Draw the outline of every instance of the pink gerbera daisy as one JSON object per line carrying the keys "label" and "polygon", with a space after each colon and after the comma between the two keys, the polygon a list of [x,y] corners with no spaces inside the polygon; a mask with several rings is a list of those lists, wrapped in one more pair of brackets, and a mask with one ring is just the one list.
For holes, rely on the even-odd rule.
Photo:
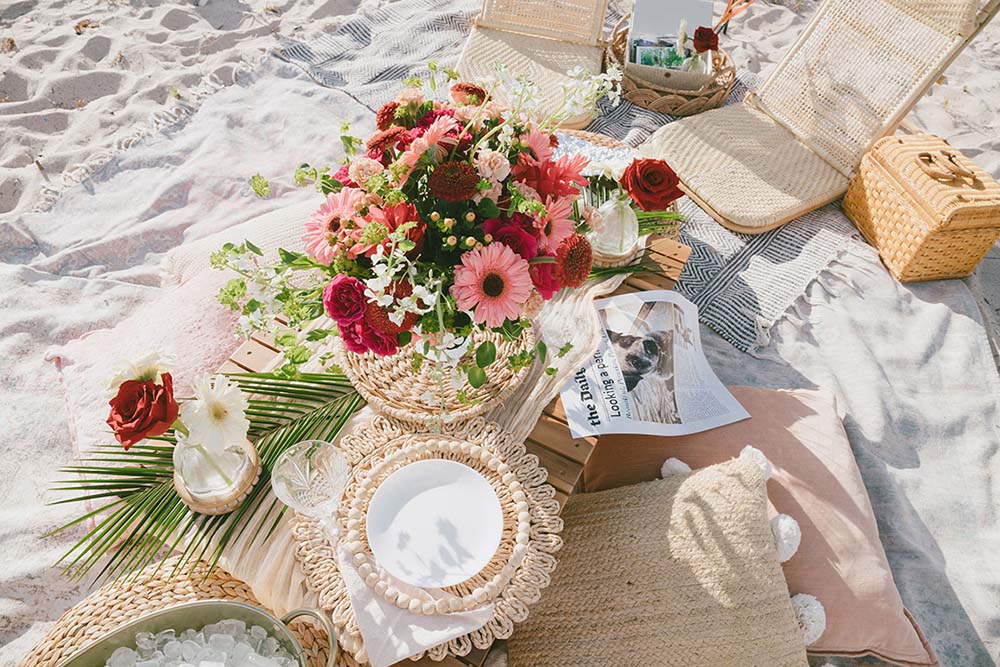
{"label": "pink gerbera daisy", "polygon": [[562,241],[573,234],[575,226],[572,216],[573,208],[573,197],[561,197],[557,199],[547,197],[545,201],[546,213],[535,220],[535,225],[538,235],[538,247],[540,251],[545,252],[549,251],[554,252],[558,248]]}
{"label": "pink gerbera daisy", "polygon": [[502,243],[494,242],[478,251],[474,250],[464,253],[461,258],[462,265],[456,267],[451,293],[460,309],[471,312],[475,323],[484,323],[489,327],[499,327],[508,319],[517,319],[520,315],[522,307],[531,294],[532,286],[528,262]]}
{"label": "pink gerbera daisy", "polygon": [[329,194],[325,202],[312,215],[305,225],[306,231],[302,238],[306,252],[319,262],[329,264],[341,247],[341,243],[347,236],[347,232],[357,224],[357,207],[363,200],[365,193],[358,188],[343,188],[340,192]]}
{"label": "pink gerbera daisy", "polygon": [[520,141],[529,147],[534,157],[539,162],[544,162],[550,160],[553,154],[550,135],[533,128],[527,134],[520,136]]}

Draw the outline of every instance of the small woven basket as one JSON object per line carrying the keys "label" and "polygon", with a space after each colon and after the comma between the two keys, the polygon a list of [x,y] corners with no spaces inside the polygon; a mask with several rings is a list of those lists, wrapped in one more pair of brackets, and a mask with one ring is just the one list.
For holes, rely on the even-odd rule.
{"label": "small woven basket", "polygon": [[[493,332],[474,329],[466,356],[462,361],[472,361],[479,345],[488,340],[497,346],[496,360],[486,368],[486,384],[474,389],[465,382],[458,388],[452,385],[450,376],[438,381],[434,376],[436,364],[428,358],[418,365],[416,345],[412,344],[402,348],[393,356],[380,356],[373,353],[355,354],[338,345],[337,352],[338,364],[361,395],[376,412],[409,424],[426,427],[438,422],[443,418],[449,421],[464,421],[484,413],[500,404],[523,382],[529,369],[512,370],[507,362],[509,356],[534,348],[534,336],[530,329],[523,331],[518,339],[510,341]],[[427,401],[428,392],[433,401]]]}
{"label": "small woven basket", "polygon": [[[154,565],[127,582],[108,584],[94,592],[64,614],[29,652],[20,667],[57,667],[78,650],[90,645],[120,627],[149,613],[182,603],[200,600],[231,600],[261,606],[247,584],[218,568],[210,573],[208,564],[202,561],[191,571],[186,564],[175,576],[170,576],[178,562],[175,556],[161,564]],[[295,621],[290,627],[305,650],[310,667],[325,667],[329,650],[329,639],[324,631],[308,623]],[[341,653],[340,664],[353,667],[353,660]]]}
{"label": "small woven basket", "polygon": [[605,53],[606,65],[614,64],[623,71],[622,90],[623,96],[626,100],[653,111],[673,116],[689,116],[722,106],[736,79],[736,69],[727,53],[721,50],[713,52],[716,74],[704,85],[697,89],[685,89],[663,86],[641,79],[629,76],[625,69],[628,46],[628,22],[631,15],[626,15],[616,25]]}

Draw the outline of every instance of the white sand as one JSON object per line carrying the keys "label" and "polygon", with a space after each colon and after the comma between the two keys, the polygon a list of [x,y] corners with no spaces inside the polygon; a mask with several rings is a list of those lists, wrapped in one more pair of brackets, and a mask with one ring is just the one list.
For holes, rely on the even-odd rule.
{"label": "white sand", "polygon": [[[18,532],[0,534],[0,551],[6,563],[0,583],[0,646],[0,665],[12,664],[62,611],[88,591],[36,565],[55,561],[67,541],[37,541],[37,533],[69,515],[67,510],[43,509],[41,486],[68,457],[68,430],[57,395],[55,371],[41,359],[46,345],[67,342],[93,328],[111,326],[136,304],[154,298],[158,254],[182,241],[203,237],[221,225],[219,211],[212,220],[200,221],[195,211],[168,211],[155,220],[134,214],[161,235],[156,246],[123,250],[117,257],[101,247],[103,229],[78,230],[64,211],[52,219],[27,214],[46,207],[62,191],[143,136],[167,126],[175,134],[205,96],[217,96],[245,63],[261,59],[279,36],[306,36],[328,30],[357,6],[357,0],[208,0],[203,7],[180,1],[149,7],[138,0],[0,0],[0,369],[0,391],[8,402],[0,411],[0,471],[11,477],[0,484],[0,526],[19,526]],[[911,116],[913,122],[942,135],[1000,178],[1000,23],[995,23],[952,67],[944,84],[936,87]],[[232,145],[230,154],[217,142],[205,147],[231,175],[179,194],[186,206],[223,207],[223,221],[237,222],[278,204],[253,199],[233,184],[256,170],[284,173],[323,128],[315,127]],[[740,19],[724,42],[739,64],[760,72],[778,60],[812,13],[811,2],[797,11],[761,2]],[[1000,320],[1000,251],[996,248],[979,273],[985,300]],[[129,202],[105,201],[109,229],[129,224]],[[37,311],[40,302],[78,302],[44,316]],[[332,93],[312,100],[314,113],[339,103]],[[266,107],[248,128],[258,132],[266,129]],[[77,36],[73,26],[84,19],[93,23]],[[14,39],[13,51],[3,52],[6,39]],[[75,250],[75,259],[63,260],[66,249]],[[23,418],[37,414],[38,425]],[[311,90],[307,81],[296,90]]]}

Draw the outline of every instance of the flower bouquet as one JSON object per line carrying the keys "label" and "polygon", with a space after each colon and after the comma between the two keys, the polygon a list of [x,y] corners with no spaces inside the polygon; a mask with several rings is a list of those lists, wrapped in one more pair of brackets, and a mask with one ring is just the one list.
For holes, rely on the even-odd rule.
{"label": "flower bouquet", "polygon": [[[309,360],[339,364],[369,401],[400,418],[460,411],[467,416],[505,395],[536,360],[545,364],[549,347],[531,336],[531,321],[560,291],[579,289],[592,274],[592,239],[606,247],[606,237],[631,238],[678,218],[665,210],[680,195],[675,174],[661,161],[637,160],[616,177],[611,169],[595,170],[584,155],[556,155],[558,140],[553,131],[561,119],[604,96],[617,100],[619,71],[588,78],[579,73],[562,107],[545,119],[533,114],[532,100],[540,97],[528,82],[500,75],[490,86],[456,81],[456,73],[445,69],[443,86],[433,65],[429,82],[414,80],[375,115],[377,131],[363,141],[341,128],[346,160],[335,170],[304,165],[295,173],[298,184],[314,184],[326,197],[304,227],[302,251],[280,250],[278,263],[264,264],[261,251],[250,243],[226,246],[213,257],[213,265],[240,273],[220,293],[221,301],[239,312],[241,334],[272,328],[277,346],[285,351],[287,374]],[[499,84],[510,87],[511,107],[498,105],[493,94]],[[437,90],[448,90],[450,99],[434,99]],[[258,190],[267,186],[258,176]]]}

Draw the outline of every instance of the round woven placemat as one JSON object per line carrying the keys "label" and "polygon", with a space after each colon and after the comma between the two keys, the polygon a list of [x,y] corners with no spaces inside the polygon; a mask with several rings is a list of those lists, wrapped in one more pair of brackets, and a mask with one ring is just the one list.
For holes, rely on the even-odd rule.
{"label": "round woven placemat", "polygon": [[[335,346],[337,363],[348,377],[355,388],[376,412],[410,424],[425,427],[430,426],[444,419],[453,422],[463,421],[482,414],[504,400],[522,383],[530,368],[510,369],[508,362],[508,356],[534,348],[534,336],[530,329],[524,331],[516,341],[510,341],[493,332],[474,328],[467,356],[470,360],[480,344],[490,339],[497,347],[496,360],[485,369],[487,379],[484,385],[474,389],[465,382],[456,388],[446,376],[441,382],[434,378],[435,364],[427,358],[415,370],[416,346],[411,344],[391,356],[380,356],[373,353],[357,354],[347,351],[340,343]],[[463,400],[461,393],[465,393],[467,400]]]}
{"label": "round woven placemat", "polygon": [[[419,435],[408,433],[404,424],[378,415],[364,431],[345,436],[340,445],[352,464],[352,476],[338,511],[338,532],[348,544],[348,520],[356,494],[364,479],[374,470],[379,475],[386,471],[381,464],[399,451],[422,441],[450,441],[458,444],[457,451],[438,456],[470,465],[486,477],[498,492],[504,512],[504,536],[492,562],[471,581],[443,590],[457,596],[470,595],[475,588],[484,588],[480,604],[492,601],[495,606],[493,617],[480,629],[432,648],[426,652],[431,659],[442,660],[449,654],[466,655],[474,648],[488,648],[495,639],[508,639],[517,624],[528,617],[528,606],[539,599],[556,565],[555,553],[561,546],[562,523],[554,490],[546,481],[547,474],[535,455],[527,453],[522,443],[517,443],[496,424],[479,417],[457,424],[444,424],[440,433]],[[291,526],[296,543],[295,555],[303,570],[310,589],[318,593],[320,606],[330,612],[342,648],[360,663],[367,663],[367,655],[336,558],[338,547],[320,521],[297,514]],[[529,523],[523,551],[509,571],[504,572],[517,545],[518,524],[521,520]],[[527,506],[519,510],[510,485],[516,479]],[[493,454],[510,470],[493,470],[487,461]],[[460,443],[468,443],[476,448],[463,453]],[[495,577],[499,574],[503,585],[496,585]],[[486,587],[492,581],[496,589]]]}
{"label": "round woven placemat", "polygon": [[[128,583],[112,583],[99,588],[62,615],[28,654],[20,667],[56,667],[79,650],[102,638],[119,627],[152,612],[182,603],[198,600],[234,600],[261,607],[247,584],[218,568],[209,574],[209,565],[201,561],[193,570],[187,566],[171,577],[178,558],[174,557],[157,566],[151,566]],[[310,667],[325,667],[329,650],[329,640],[324,631],[304,621],[295,621],[289,626],[303,647]],[[340,659],[337,667],[354,667],[353,661]]]}
{"label": "round woven placemat", "polygon": [[719,107],[723,104],[735,82],[736,72],[735,66],[726,52],[721,50],[714,52],[716,71],[715,77],[708,84],[697,90],[674,89],[629,76],[624,70],[625,52],[628,45],[628,22],[631,15],[625,15],[616,26],[605,53],[606,61],[617,66],[623,72],[622,87],[622,95],[627,100],[655,112],[676,116],[688,116]]}
{"label": "round woven placemat", "polygon": [[619,140],[609,136],[584,130],[572,130],[560,129],[555,132],[557,133],[577,138],[598,146],[606,148],[615,149],[628,148],[628,146]]}

